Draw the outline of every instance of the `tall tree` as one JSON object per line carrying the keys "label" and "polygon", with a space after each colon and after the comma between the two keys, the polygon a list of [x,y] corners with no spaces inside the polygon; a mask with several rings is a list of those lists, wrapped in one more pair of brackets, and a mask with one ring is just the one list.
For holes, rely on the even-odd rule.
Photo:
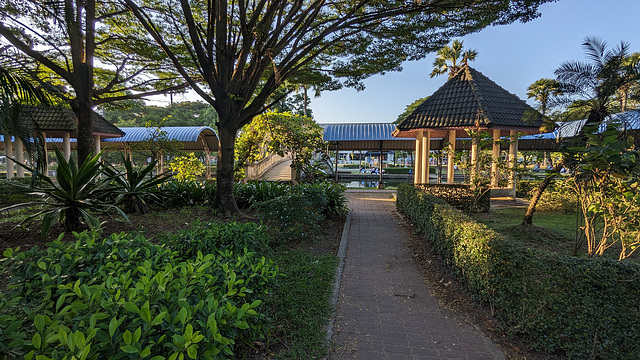
{"label": "tall tree", "polygon": [[618,90],[617,94],[620,104],[620,112],[626,112],[629,100],[633,100],[637,103],[640,92],[640,84],[638,76],[636,76],[634,69],[637,69],[640,62],[640,53],[636,52],[628,56],[623,60],[624,74],[627,81],[622,84]]}
{"label": "tall tree", "polygon": [[[29,58],[46,67],[55,77],[55,81],[63,80],[65,99],[78,118],[77,152],[80,163],[93,151],[93,132],[92,115],[94,107],[105,103],[126,99],[139,98],[147,95],[160,93],[169,88],[183,88],[161,65],[162,54],[156,47],[141,41],[134,22],[128,21],[124,16],[128,13],[113,1],[101,0],[5,0],[0,8],[0,35],[3,41],[10,44]],[[100,58],[101,67],[95,67],[95,58]]]}
{"label": "tall tree", "polygon": [[543,115],[547,115],[548,107],[549,102],[553,97],[561,94],[559,81],[552,79],[542,78],[537,80],[533,83],[527,88],[527,97],[532,98],[540,104],[538,109]]}
{"label": "tall tree", "polygon": [[447,73],[448,73],[450,78],[456,73],[460,66],[468,64],[468,61],[474,61],[479,53],[474,49],[463,51],[463,40],[454,39],[451,46],[447,45],[444,46],[437,51],[437,56],[433,63],[433,69],[430,75],[431,78]]}
{"label": "tall tree", "polygon": [[[539,5],[553,0],[512,1],[508,0],[412,1],[377,1],[373,0],[329,2],[322,0],[242,0],[229,2],[225,0],[120,0],[126,4],[196,92],[216,109],[220,118],[218,126],[220,145],[218,168],[218,196],[225,215],[239,212],[233,193],[234,144],[236,132],[268,107],[272,95],[286,80],[299,79],[311,74],[323,74],[333,78],[344,78],[344,85],[362,88],[361,80],[373,74],[400,69],[403,61],[419,59],[444,44],[451,36],[461,36],[493,24],[505,24],[518,20],[527,21],[536,17]],[[187,49],[190,59],[182,59],[176,51],[178,45]],[[191,73],[202,75],[204,85],[200,85]]]}

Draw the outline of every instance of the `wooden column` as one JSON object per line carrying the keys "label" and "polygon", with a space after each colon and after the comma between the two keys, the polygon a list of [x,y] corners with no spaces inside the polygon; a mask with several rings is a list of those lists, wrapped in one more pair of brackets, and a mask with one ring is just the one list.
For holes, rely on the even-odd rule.
{"label": "wooden column", "polygon": [[339,157],[338,144],[336,141],[335,146],[336,144],[335,151],[335,183],[338,183],[339,179],[338,174],[338,165]]}
{"label": "wooden column", "polygon": [[5,133],[4,138],[4,144],[6,168],[6,178],[9,179],[13,178],[14,174],[14,163],[11,159],[13,156],[13,145],[11,139],[11,135]]}
{"label": "wooden column", "polygon": [[421,156],[422,160],[421,175],[421,183],[429,183],[430,156],[430,143],[431,131],[425,131],[423,133],[421,149],[422,153]]}
{"label": "wooden column", "polygon": [[500,143],[499,145],[500,138],[500,130],[493,130],[493,141],[492,154],[491,177],[491,187],[498,187],[498,165],[500,153]]}
{"label": "wooden column", "polygon": [[515,198],[516,181],[515,170],[516,165],[518,156],[517,157],[518,149],[518,139],[516,130],[511,130],[510,133],[509,158],[509,167],[510,171],[509,174],[508,186],[511,190],[510,189],[511,196]]}
{"label": "wooden column", "polygon": [[416,148],[415,152],[414,167],[414,184],[421,184],[423,180],[421,176],[423,163],[422,158],[422,140],[424,136],[424,131],[418,131],[416,135],[415,148]]}
{"label": "wooden column", "polygon": [[64,133],[63,136],[63,154],[65,161],[69,162],[69,161],[71,154],[70,134],[71,133]]}
{"label": "wooden column", "polygon": [[447,177],[447,183],[452,184],[454,183],[454,159],[456,147],[456,130],[449,130],[449,144],[450,150],[448,154]]}
{"label": "wooden column", "polygon": [[[24,145],[22,141],[18,138],[16,136],[15,141],[15,157],[16,161],[22,164],[24,164]],[[24,169],[23,167],[18,165],[16,168],[17,176],[17,177],[22,178],[24,177]]]}
{"label": "wooden column", "polygon": [[475,183],[477,177],[478,171],[478,151],[479,133],[478,135],[477,133],[472,135],[471,154],[471,171],[470,180],[471,184]]}

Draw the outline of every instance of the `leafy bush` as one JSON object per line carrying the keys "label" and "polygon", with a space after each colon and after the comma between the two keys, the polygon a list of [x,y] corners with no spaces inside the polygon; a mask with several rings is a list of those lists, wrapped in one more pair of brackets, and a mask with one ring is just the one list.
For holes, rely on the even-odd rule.
{"label": "leafy bush", "polygon": [[179,206],[204,205],[213,204],[216,192],[216,182],[209,182],[201,183],[197,181],[182,181],[172,180],[167,182],[159,189],[160,195],[163,199],[163,203],[168,206]]}
{"label": "leafy bush", "polygon": [[530,199],[535,191],[539,186],[541,182],[540,178],[533,180],[522,180],[516,181],[516,196],[520,198]]}
{"label": "leafy bush", "polygon": [[473,212],[485,212],[490,210],[490,191],[486,188],[482,188],[475,189],[471,186],[467,184],[438,184],[432,183],[430,184],[421,184],[420,187],[425,192],[442,199],[447,203],[456,208],[461,210],[468,211],[471,207]]}
{"label": "leafy bush", "polygon": [[290,186],[280,182],[271,182],[264,180],[260,181],[250,181],[246,183],[239,182],[234,185],[234,196],[239,207],[242,208],[248,208],[255,203],[272,199],[284,195],[288,190]]}
{"label": "leafy bush", "polygon": [[170,162],[169,167],[170,170],[175,172],[174,177],[179,181],[195,181],[197,176],[204,174],[205,167],[203,163],[197,158],[193,152],[186,155],[176,157]]}
{"label": "leafy bush", "polygon": [[[308,189],[313,188],[318,189],[323,192],[327,200],[326,204],[321,213],[328,216],[334,215],[342,217],[347,215],[349,211],[347,204],[347,200],[344,194],[346,190],[346,185],[338,183],[328,182],[322,182],[311,184],[307,184],[299,185],[304,189]],[[294,187],[294,192],[296,191]]]}
{"label": "leafy bush", "polygon": [[556,179],[547,189],[542,195],[535,209],[540,212],[556,212],[569,214],[570,213],[575,213],[578,207],[577,205],[578,201],[576,193],[569,181],[574,181],[569,179]]}
{"label": "leafy bush", "polygon": [[226,251],[239,252],[246,248],[251,252],[263,252],[268,249],[269,239],[263,227],[255,223],[226,223],[202,222],[196,221],[189,230],[182,230],[175,234],[169,235],[161,241],[180,254],[180,256],[190,258],[196,256],[199,251],[205,254],[214,254],[220,251]]}
{"label": "leafy bush", "polygon": [[265,201],[256,203],[251,207],[260,213],[259,217],[271,225],[275,231],[274,236],[281,242],[289,242],[309,237],[313,234],[317,233],[321,230],[320,223],[324,218],[321,211],[326,208],[328,200],[324,192],[320,189],[316,187],[299,187],[297,191]]}
{"label": "leafy bush", "polygon": [[475,298],[489,303],[508,335],[525,338],[534,349],[578,359],[586,358],[635,359],[640,352],[640,344],[636,340],[640,335],[640,291],[640,265],[629,262],[618,262],[606,259],[590,259],[556,255],[539,250],[529,249],[507,242],[496,233],[475,222],[461,212],[413,187],[404,185],[398,188],[397,208],[412,222],[467,285]]}
{"label": "leafy bush", "polygon": [[245,334],[254,337],[261,333],[262,316],[256,310],[261,303],[260,298],[279,271],[273,263],[246,250],[236,253],[228,250],[206,255],[198,253],[195,258],[181,258],[169,248],[152,244],[142,237],[119,234],[98,242],[96,235],[76,234],[76,243],[52,242],[45,251],[32,250],[18,253],[8,250],[0,272],[12,274],[7,293],[0,294],[0,352],[11,358],[42,359],[73,358],[103,358],[114,359],[129,358],[178,359],[188,358],[220,359],[232,357],[235,344]]}
{"label": "leafy bush", "polygon": [[410,171],[413,171],[413,168],[403,167],[390,167],[384,169],[385,173],[386,174],[410,174]]}
{"label": "leafy bush", "polygon": [[[28,194],[31,190],[25,186],[30,184],[31,180],[30,178],[13,178],[8,180],[2,179],[0,181],[0,207],[10,206],[11,205],[28,202],[30,199]],[[17,183],[17,184],[26,185],[19,187],[15,185]]]}

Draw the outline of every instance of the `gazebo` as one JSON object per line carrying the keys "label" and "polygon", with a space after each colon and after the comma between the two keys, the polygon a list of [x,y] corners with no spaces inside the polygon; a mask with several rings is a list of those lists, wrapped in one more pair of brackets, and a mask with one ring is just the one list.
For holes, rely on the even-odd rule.
{"label": "gazebo", "polygon": [[414,178],[414,184],[429,184],[429,161],[431,146],[431,139],[447,139],[450,147],[447,169],[447,183],[452,184],[454,180],[454,154],[456,147],[456,138],[471,138],[471,147],[472,179],[475,175],[478,155],[478,136],[470,136],[469,131],[477,132],[488,131],[493,137],[491,177],[492,196],[515,196],[515,178],[512,171],[509,177],[509,182],[506,191],[497,191],[498,183],[498,159],[500,155],[500,140],[507,137],[510,139],[509,152],[509,167],[513,168],[517,160],[518,142],[517,133],[539,134],[544,116],[513,94],[508,92],[478,71],[467,65],[463,65],[451,76],[447,82],[421,104],[398,125],[393,133],[393,137],[406,137],[415,138],[416,167]]}
{"label": "gazebo", "polygon": [[[71,109],[62,107],[22,106],[19,115],[19,121],[36,123],[46,142],[45,146],[46,150],[53,150],[52,143],[57,143],[62,142],[62,149],[65,159],[69,160],[72,148],[76,145],[75,139],[77,136],[77,118],[75,114]],[[100,151],[101,139],[117,137],[122,137],[125,133],[98,114],[93,112],[93,132],[96,154]],[[0,147],[7,156],[7,178],[12,178],[14,163],[8,159],[14,157],[17,161],[24,162],[24,147],[20,139],[4,135]],[[17,167],[17,177],[24,177],[24,169],[21,167]]]}

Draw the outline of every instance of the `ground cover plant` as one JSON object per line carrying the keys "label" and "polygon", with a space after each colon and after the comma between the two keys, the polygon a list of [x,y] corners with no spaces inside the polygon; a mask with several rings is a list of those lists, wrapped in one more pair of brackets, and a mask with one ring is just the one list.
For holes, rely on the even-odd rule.
{"label": "ground cover plant", "polygon": [[[32,248],[24,241],[26,251],[7,249],[4,241],[1,248],[7,258],[0,262],[0,272],[6,280],[0,283],[0,322],[1,352],[12,358],[81,358],[85,357],[178,359],[187,358],[299,358],[305,354],[318,358],[326,354],[323,326],[330,316],[329,298],[336,264],[335,253],[343,219],[339,217],[326,218],[319,232],[303,239],[293,239],[284,246],[272,241],[272,234],[267,225],[254,222],[223,222],[206,207],[195,205],[179,208],[163,208],[152,204],[149,215],[130,215],[131,223],[107,221],[102,224],[103,236],[96,232],[67,234],[51,243]],[[309,184],[305,193],[325,198],[325,191]],[[324,185],[323,189],[335,190],[333,195],[344,200],[342,190]],[[52,231],[64,230],[54,226]]]}
{"label": "ground cover plant", "polygon": [[443,202],[410,186],[401,186],[398,191],[398,210],[404,214],[465,284],[476,300],[489,306],[504,332],[513,339],[522,339],[533,349],[551,354],[577,359],[589,358],[634,359],[640,351],[637,341],[640,317],[637,306],[640,296],[637,290],[640,285],[640,266],[633,262],[600,257],[592,258],[554,253],[524,242],[512,241],[474,221],[466,215]]}

